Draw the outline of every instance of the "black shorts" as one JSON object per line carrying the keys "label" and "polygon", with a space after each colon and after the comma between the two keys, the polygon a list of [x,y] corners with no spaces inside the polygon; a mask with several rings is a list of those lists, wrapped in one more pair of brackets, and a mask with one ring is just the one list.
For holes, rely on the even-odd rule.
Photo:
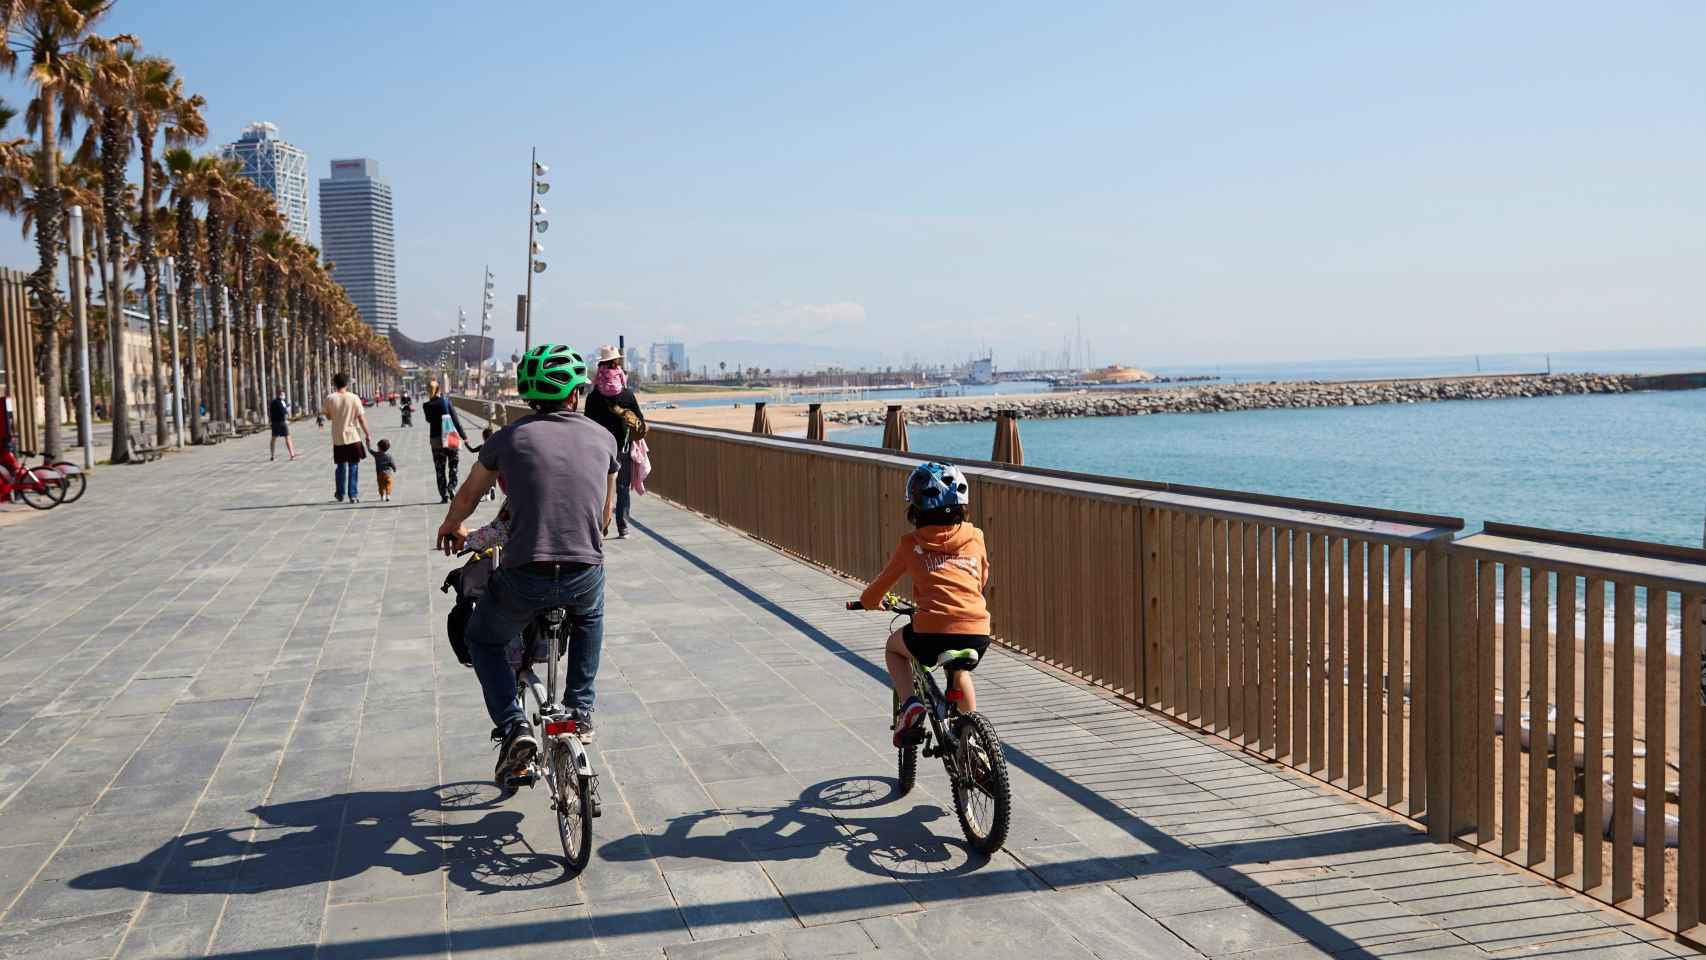
{"label": "black shorts", "polygon": [[288,423],[282,422],[275,422],[271,424],[271,435],[274,437],[285,437],[289,436]]}
{"label": "black shorts", "polygon": [[[980,663],[992,639],[986,635],[930,633],[916,632],[910,622],[902,630],[902,640],[909,654],[918,662],[928,667],[934,666],[944,651],[959,649],[972,649],[977,651]],[[971,663],[963,669],[975,669],[976,663]]]}

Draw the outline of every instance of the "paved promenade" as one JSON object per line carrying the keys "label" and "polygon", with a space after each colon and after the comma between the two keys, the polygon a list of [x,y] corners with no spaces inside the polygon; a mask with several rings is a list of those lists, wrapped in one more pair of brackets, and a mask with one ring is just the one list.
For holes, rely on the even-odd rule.
{"label": "paved promenade", "polygon": [[333,504],[326,434],[297,425],[304,461],[268,463],[264,436],[170,456],[156,465],[100,468],[83,502],[40,515],[0,506],[0,958],[217,957],[770,958],[1242,958],[1392,957],[1425,960],[1544,956],[1616,960],[1695,955],[1650,930],[1493,861],[1431,842],[1409,825],[1014,656],[994,652],[978,673],[981,700],[1008,742],[1016,809],[1008,850],[988,860],[967,854],[939,765],[925,761],[914,793],[894,798],[881,653],[888,618],[840,609],[854,587],[650,496],[636,502],[637,536],[609,545],[607,633],[597,712],[605,814],[595,825],[595,858],[580,879],[565,878],[554,820],[537,789],[502,802],[487,781],[494,758],[476,682],[444,644],[446,560],[428,551],[440,517],[423,426],[401,431],[393,408],[374,415],[402,468],[395,503],[379,503],[367,475],[361,505]]}

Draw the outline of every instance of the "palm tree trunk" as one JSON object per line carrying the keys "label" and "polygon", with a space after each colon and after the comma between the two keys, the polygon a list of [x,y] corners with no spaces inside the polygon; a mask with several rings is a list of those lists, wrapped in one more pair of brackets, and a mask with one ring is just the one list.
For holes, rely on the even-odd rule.
{"label": "palm tree trunk", "polygon": [[188,201],[180,198],[177,204],[177,250],[174,279],[179,307],[179,321],[183,328],[181,342],[186,383],[180,385],[190,420],[191,444],[199,444],[205,442],[205,428],[201,414],[200,387],[197,365],[198,324],[196,320],[194,290],[198,272],[195,245],[193,208]]}
{"label": "palm tree trunk", "polygon": [[38,311],[37,320],[42,336],[42,370],[44,413],[43,452],[51,459],[59,457],[63,446],[62,420],[63,416],[61,350],[58,323],[60,308],[57,283],[58,241],[62,211],[58,177],[56,95],[51,87],[44,86],[39,90],[41,148],[38,161],[41,166],[41,183],[37,192],[39,209],[36,224],[36,241],[39,263],[30,280]]}
{"label": "palm tree trunk", "polygon": [[102,110],[100,136],[100,157],[102,180],[102,203],[105,232],[103,243],[111,276],[102,275],[106,291],[113,366],[113,421],[111,463],[123,463],[130,459],[129,409],[130,377],[126,336],[128,321],[124,314],[124,222],[123,199],[124,175],[128,153],[129,133],[123,120],[124,115],[118,108],[108,107]]}
{"label": "palm tree trunk", "polygon": [[[160,330],[159,267],[154,244],[154,216],[155,189],[153,163],[153,147],[154,129],[143,121],[138,127],[137,134],[141,149],[142,175],[140,208],[136,226],[139,258],[144,276],[144,292],[147,308],[152,361],[151,375],[155,399],[156,446],[165,447],[168,436],[167,424],[168,414],[164,367],[164,349]],[[182,392],[180,384],[173,389]]]}
{"label": "palm tree trunk", "polygon": [[114,293],[112,259],[106,232],[96,229],[94,239],[102,291],[106,339],[104,354],[108,365],[109,421],[112,427],[113,444],[111,457],[112,463],[124,463],[128,458],[128,392],[124,374],[123,335],[124,321]]}

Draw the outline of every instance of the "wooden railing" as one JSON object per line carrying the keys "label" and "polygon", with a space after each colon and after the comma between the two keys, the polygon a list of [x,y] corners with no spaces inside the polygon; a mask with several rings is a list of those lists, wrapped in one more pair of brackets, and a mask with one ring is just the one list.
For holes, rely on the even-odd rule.
{"label": "wooden railing", "polygon": [[1457,827],[1482,848],[1675,931],[1699,924],[1706,858],[1702,833],[1702,601],[1706,594],[1706,552],[1488,523],[1485,532],[1454,543],[1451,593],[1455,639],[1453,707],[1474,721],[1460,727],[1452,745],[1461,762],[1456,801],[1473,812],[1458,817]]}
{"label": "wooden railing", "polygon": [[[1429,810],[1429,717],[1410,704],[1428,704],[1427,641],[1430,626],[1446,636],[1443,548],[1462,521],[985,463],[962,463],[972,488],[970,516],[988,538],[993,573],[987,597],[1003,643],[1418,820]],[[905,529],[905,475],[925,457],[840,445],[671,426],[653,426],[653,488],[681,504],[859,580],[874,576]]]}
{"label": "wooden railing", "polygon": [[[973,488],[971,516],[988,538],[993,571],[988,598],[999,638],[1008,645],[1424,824],[1433,836],[1474,845],[1674,931],[1699,933],[1706,878],[1706,804],[1703,800],[1702,613],[1706,603],[1706,552],[1490,524],[1481,533],[1454,541],[1462,520],[990,463],[960,461]],[[921,456],[834,443],[653,424],[651,489],[707,516],[858,580],[874,577],[905,527],[904,479]]]}
{"label": "wooden railing", "polygon": [[1151,706],[1399,812],[1419,819],[1429,811],[1429,712],[1411,706],[1430,704],[1429,630],[1447,625],[1435,604],[1436,570],[1443,572],[1442,546],[1461,522],[1439,517],[1419,522],[1287,509],[1203,496],[1161,492],[1145,497],[1142,539],[1145,561],[1147,675],[1151,678],[1143,699]]}

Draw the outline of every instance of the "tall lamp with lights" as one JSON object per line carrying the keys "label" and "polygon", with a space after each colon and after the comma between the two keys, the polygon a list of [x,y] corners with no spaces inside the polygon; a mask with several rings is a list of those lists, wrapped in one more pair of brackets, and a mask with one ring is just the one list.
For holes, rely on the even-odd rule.
{"label": "tall lamp with lights", "polygon": [[533,300],[532,287],[534,274],[545,272],[547,266],[541,256],[545,250],[536,237],[546,232],[549,225],[545,218],[546,211],[537,198],[549,192],[549,184],[543,179],[550,169],[536,158],[538,149],[534,148],[531,155],[530,178],[530,217],[525,297],[521,320],[522,331],[524,335],[524,350],[531,349],[531,317]]}

